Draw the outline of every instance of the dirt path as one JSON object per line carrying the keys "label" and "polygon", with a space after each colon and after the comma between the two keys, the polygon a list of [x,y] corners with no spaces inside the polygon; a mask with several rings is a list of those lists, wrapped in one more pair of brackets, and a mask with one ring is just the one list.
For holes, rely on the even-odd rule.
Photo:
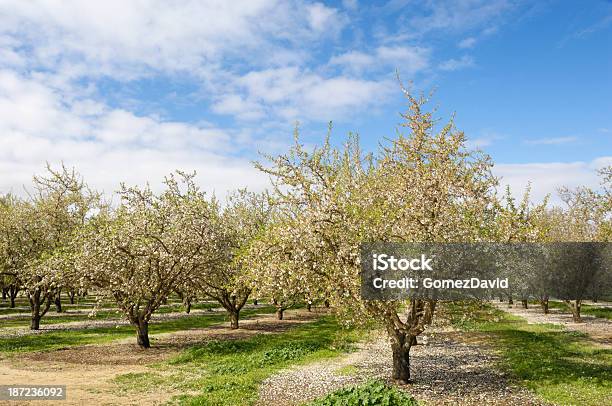
{"label": "dirt path", "polygon": [[[26,353],[8,357],[0,358],[0,380],[2,384],[57,385],[62,384],[67,385],[67,401],[61,401],[62,405],[155,405],[164,403],[177,393],[168,390],[121,393],[112,381],[116,376],[128,373],[137,373],[150,371],[146,365],[168,359],[187,346],[199,344],[216,339],[237,339],[244,338],[257,334],[272,334],[282,332],[294,326],[311,321],[317,316],[311,313],[289,311],[285,320],[281,321],[276,320],[273,315],[260,315],[242,321],[240,330],[230,330],[228,323],[204,328],[152,335],[156,339],[154,347],[144,351],[136,346],[133,339],[116,341],[111,344],[78,346],[47,352]],[[15,405],[20,403],[0,401],[0,405]],[[36,405],[57,404],[52,402],[37,401]]]}
{"label": "dirt path", "polygon": [[[480,342],[467,342],[463,336],[448,325],[439,324],[433,326],[427,335],[421,338],[422,344],[411,349],[411,373],[416,382],[403,387],[420,401],[424,401],[428,405],[472,405],[476,404],[515,405],[545,405],[527,390],[511,384],[509,377],[494,367],[498,357],[492,348]],[[380,378],[386,380],[390,377],[392,364],[390,347],[385,336],[376,336],[371,342],[361,344],[356,352],[350,354],[344,358],[315,363],[282,371],[266,380],[260,389],[260,405],[298,405],[348,385],[360,383],[370,378]]]}
{"label": "dirt path", "polygon": [[567,330],[583,332],[589,335],[592,341],[608,346],[612,345],[612,321],[602,318],[586,315],[582,316],[583,322],[579,323],[575,323],[572,318],[572,315],[559,309],[550,309],[550,314],[544,314],[539,306],[532,305],[528,309],[524,309],[520,304],[516,304],[509,308],[507,303],[500,303],[498,302],[493,304],[499,309],[507,312],[513,315],[521,317],[531,324],[545,323],[563,325]]}

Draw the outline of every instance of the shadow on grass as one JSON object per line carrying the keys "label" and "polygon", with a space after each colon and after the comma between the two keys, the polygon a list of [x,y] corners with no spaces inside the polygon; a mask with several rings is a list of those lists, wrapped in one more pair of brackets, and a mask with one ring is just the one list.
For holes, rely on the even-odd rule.
{"label": "shadow on grass", "polygon": [[610,401],[612,390],[612,349],[608,346],[594,346],[586,334],[578,332],[565,330],[556,325],[542,324],[528,324],[524,319],[513,316],[487,305],[483,306],[472,305],[467,312],[470,316],[466,317],[465,308],[452,303],[449,307],[452,322],[462,329],[486,334],[490,338],[490,342],[499,349],[503,358],[503,366],[513,373],[523,384],[542,396],[547,400],[564,404],[585,404],[600,405]]}
{"label": "shadow on grass", "polygon": [[[581,316],[592,316],[605,319],[612,320],[612,307],[606,307],[598,306],[594,304],[581,304]],[[559,309],[564,313],[570,315],[571,311],[567,304],[557,301],[549,301],[549,308],[554,309]]]}
{"label": "shadow on grass", "polygon": [[[0,338],[0,354],[7,354],[21,352],[46,351],[80,345],[104,343],[135,336],[135,328],[130,325],[119,325],[110,327],[74,328],[41,330],[35,333],[30,331],[25,335]],[[228,321],[226,313],[213,313],[201,315],[185,315],[175,319],[156,322],[151,322],[149,330],[150,335],[207,327]],[[243,319],[259,314],[272,313],[275,308],[262,306],[261,308],[243,311],[241,315]]]}
{"label": "shadow on grass", "polygon": [[[354,342],[361,338],[363,332],[342,329],[335,320],[329,317],[324,317],[316,321],[299,325],[277,334],[259,334],[245,339],[229,340],[217,340],[183,350],[181,354],[171,360],[153,367],[154,371],[141,374],[130,374],[117,377],[115,381],[121,390],[128,391],[142,388],[165,387],[189,394],[179,396],[175,400],[181,404],[196,405],[249,405],[257,399],[259,386],[264,380],[278,370],[291,365],[335,356],[350,351]],[[282,320],[276,324],[285,324]]]}

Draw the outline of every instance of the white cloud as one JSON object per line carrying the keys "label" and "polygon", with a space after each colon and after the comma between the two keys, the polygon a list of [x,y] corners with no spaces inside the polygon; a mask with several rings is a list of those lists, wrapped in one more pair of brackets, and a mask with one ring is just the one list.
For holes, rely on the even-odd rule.
{"label": "white cloud", "polygon": [[260,112],[265,110],[267,114],[285,121],[298,119],[319,120],[325,121],[339,119],[346,115],[378,104],[385,100],[393,88],[391,80],[378,81],[337,76],[328,77],[296,67],[285,67],[250,72],[233,80],[228,87],[228,94],[216,104],[217,111],[221,112],[229,100],[233,109],[225,108],[227,113],[232,113],[239,117],[247,118],[251,112]]}
{"label": "white cloud", "polygon": [[59,70],[70,66],[76,76],[110,75],[115,79],[129,79],[157,72],[171,73],[186,72],[193,74],[209,72],[228,58],[267,63],[267,56],[282,52],[287,42],[316,45],[316,41],[342,29],[343,18],[337,10],[318,3],[313,4],[300,0],[289,1],[271,0],[225,1],[188,1],[177,4],[161,0],[128,2],[117,0],[98,2],[37,0],[39,1],[0,1],[0,48],[7,59],[0,60],[0,64],[18,63],[25,58],[33,65]]}
{"label": "white cloud", "polygon": [[307,17],[310,27],[316,32],[321,32],[325,31],[330,32],[337,32],[346,23],[344,19],[336,9],[330,8],[321,3],[316,3],[306,6],[307,13]]}
{"label": "white cloud", "polygon": [[436,30],[444,30],[454,32],[462,32],[485,24],[490,25],[497,19],[507,14],[514,6],[512,2],[507,0],[465,0],[461,1],[451,0],[445,1],[425,2],[428,12],[424,15],[418,15],[407,18],[406,29],[407,33],[413,36],[423,35]]}
{"label": "white cloud", "polygon": [[[380,101],[387,82],[375,79],[369,80],[322,73],[327,66],[319,66],[310,58],[321,40],[332,42],[348,21],[342,11],[319,2],[303,0],[188,1],[175,4],[160,0],[148,2],[111,0],[99,2],[36,0],[31,2],[9,1],[0,2],[0,66],[36,76],[51,89],[60,89],[63,97],[71,99],[87,97],[91,100],[100,96],[95,87],[98,79],[107,77],[114,81],[127,82],[143,78],[185,78],[202,87],[200,91],[211,103],[211,112],[230,115],[240,120],[271,119],[286,119],[315,112],[316,117],[339,118],[334,115],[370,107],[374,101]],[[426,60],[425,50],[404,48],[379,48],[378,57],[396,58],[396,62],[412,70],[421,69]],[[61,111],[40,107],[31,102],[30,110]],[[82,85],[84,79],[93,84],[89,87]],[[326,94],[333,99],[325,100],[320,94]],[[35,123],[49,120],[29,121]]]}
{"label": "white cloud", "polygon": [[470,56],[465,55],[458,59],[450,59],[443,62],[439,65],[439,69],[446,71],[453,71],[461,69],[475,66],[474,59]]}
{"label": "white cloud", "polygon": [[362,70],[370,67],[376,63],[376,60],[374,55],[359,51],[351,51],[334,56],[330,59],[330,65],[339,65],[343,66],[348,69],[359,72]]}
{"label": "white cloud", "polygon": [[247,100],[242,96],[237,94],[228,94],[222,96],[212,107],[213,111],[219,114],[223,114],[234,115],[237,119],[246,120],[256,120],[262,118],[265,114],[263,106],[253,101]]}
{"label": "white cloud", "polygon": [[[198,181],[207,191],[215,190],[223,196],[227,190],[244,186],[260,190],[267,182],[266,178],[257,172],[246,158],[235,157],[241,148],[253,148],[252,141],[239,133],[210,126],[167,121],[151,116],[138,116],[128,111],[109,107],[93,100],[64,100],[61,93],[33,79],[2,70],[0,74],[0,168],[0,194],[10,191],[21,193],[23,184],[30,184],[33,173],[40,173],[46,162],[57,165],[62,161],[77,168],[94,187],[110,192],[116,190],[121,180],[134,185],[149,181],[158,187],[164,176],[175,169],[198,170]],[[232,142],[238,137],[241,141],[241,147]]]}
{"label": "white cloud", "polygon": [[328,79],[319,79],[315,85],[305,91],[303,95],[303,99],[306,103],[306,108],[310,110],[313,115],[320,117],[327,117],[332,120],[334,112],[338,112],[341,116],[348,109],[356,109],[360,108],[365,104],[375,104],[377,100],[384,99],[388,92],[388,87],[386,83],[363,80],[357,80],[341,77],[335,77]]}
{"label": "white cloud", "polygon": [[[388,77],[368,79],[332,73],[313,59],[313,53],[323,40],[333,43],[347,22],[347,16],[338,9],[308,0],[187,1],[176,4],[160,0],[126,2],[115,0],[100,2],[34,0],[30,2],[0,1],[0,146],[1,172],[0,191],[15,188],[44,166],[44,161],[73,163],[100,187],[111,191],[120,180],[140,182],[155,178],[177,167],[215,173],[210,181],[217,185],[251,181],[258,185],[262,182],[246,159],[235,157],[251,154],[257,147],[276,148],[285,140],[263,133],[278,122],[286,123],[299,118],[330,120],[371,108],[384,101],[394,87]],[[146,111],[156,102],[128,94],[117,107],[102,98],[103,93],[98,87],[106,78],[128,93],[132,88],[122,86],[139,79],[172,81],[178,78],[202,88],[194,91],[194,97],[204,94],[213,113],[230,115],[239,120],[261,120],[265,123],[255,128],[244,127],[242,131],[164,119],[163,107],[154,109],[161,114],[134,114],[137,106]],[[393,47],[377,48],[375,57],[397,61],[417,71],[428,63],[428,50]],[[245,176],[230,177],[233,168],[244,170]],[[357,2],[349,2],[346,7],[356,6]]]}
{"label": "white cloud", "polygon": [[524,143],[530,145],[557,145],[571,143],[577,141],[577,137],[570,136],[568,137],[561,137],[545,138],[525,140]]}
{"label": "white cloud", "polygon": [[493,143],[494,139],[493,137],[480,137],[478,138],[468,139],[466,142],[466,147],[470,149],[481,149],[485,147],[489,146]]}
{"label": "white cloud", "polygon": [[585,186],[599,189],[599,179],[596,170],[612,163],[612,156],[604,156],[589,162],[564,162],[542,163],[510,164],[499,164],[494,167],[494,174],[501,177],[500,186],[509,185],[515,197],[519,199],[530,181],[532,185],[532,200],[537,202],[542,201],[547,194],[551,194],[551,204],[560,205],[561,201],[557,195],[557,188],[564,186],[572,187]]}
{"label": "white cloud", "polygon": [[377,57],[386,63],[395,65],[402,73],[413,74],[428,67],[430,53],[429,49],[420,47],[393,47],[385,46],[377,49]]}
{"label": "white cloud", "polygon": [[371,53],[366,53],[358,51],[352,51],[334,56],[330,60],[330,65],[335,65],[343,67],[346,71],[356,73],[366,70],[377,70],[386,69],[392,71],[399,70],[401,74],[411,76],[429,67],[431,51],[427,48],[414,46],[382,46],[377,48]]}
{"label": "white cloud", "polygon": [[458,45],[459,48],[464,49],[472,48],[475,44],[477,40],[473,37],[467,37],[459,42]]}
{"label": "white cloud", "polygon": [[466,142],[466,146],[471,149],[482,149],[491,145],[496,141],[506,138],[506,136],[502,135],[490,130],[486,130],[478,137],[472,138],[468,137]]}

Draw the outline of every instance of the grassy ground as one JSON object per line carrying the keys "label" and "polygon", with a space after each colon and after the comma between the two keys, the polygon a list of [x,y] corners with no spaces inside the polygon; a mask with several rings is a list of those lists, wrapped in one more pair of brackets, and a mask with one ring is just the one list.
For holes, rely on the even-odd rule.
{"label": "grassy ground", "polygon": [[293,328],[283,333],[260,335],[241,340],[214,341],[202,346],[193,347],[183,351],[179,356],[167,362],[152,366],[151,372],[121,375],[115,379],[121,390],[127,393],[148,388],[167,387],[187,394],[175,399],[176,403],[186,405],[248,405],[256,401],[258,394],[258,388],[262,381],[280,369],[290,365],[308,362],[336,356],[351,350],[351,344],[362,338],[365,333],[361,330],[343,330],[332,317],[325,317],[316,321]]}
{"label": "grassy ground", "polygon": [[[84,299],[80,298],[80,302],[75,302],[75,304],[63,303],[63,313],[56,313],[54,305],[49,311],[41,320],[41,327],[58,324],[81,321],[96,320],[122,319],[122,315],[118,312],[115,304],[110,302],[101,305],[95,315],[89,316],[89,312],[94,308],[96,301],[94,297],[89,297]],[[19,297],[16,304],[17,308],[9,308],[7,303],[0,303],[0,315],[13,315],[17,313],[23,314],[0,319],[0,328],[25,328],[29,327],[31,321],[30,316],[22,313],[29,313],[29,306],[26,299]],[[163,305],[155,312],[156,314],[179,313],[184,312],[185,309],[182,303],[177,299],[170,299],[167,305]],[[221,306],[215,302],[209,301],[207,302],[197,302],[192,305],[191,310],[209,310]]]}
{"label": "grassy ground", "polygon": [[[595,305],[583,304],[581,306],[581,315],[588,315],[596,317],[604,318],[612,320],[612,308],[606,307],[600,307]],[[552,308],[560,309],[565,312],[569,313],[571,312],[566,304],[562,302],[550,301],[549,303],[549,307]]]}
{"label": "grassy ground", "polygon": [[449,304],[448,309],[453,323],[462,329],[487,339],[491,344],[498,348],[503,360],[503,367],[512,373],[526,386],[547,401],[567,405],[598,405],[609,404],[612,391],[612,350],[592,344],[586,335],[581,333],[566,331],[560,326],[549,324],[528,324],[524,319],[510,315],[487,305],[473,305],[468,313],[464,307]]}
{"label": "grassy ground", "polygon": [[[69,310],[74,309],[83,309],[81,310],[92,309],[96,304],[96,296],[90,296],[86,298],[81,298],[75,299],[75,304],[70,304],[67,297],[62,296],[62,307]],[[27,299],[21,296],[16,299],[16,308],[10,308],[8,301],[4,302],[0,301],[0,314],[9,314],[19,312],[29,311],[29,303]],[[181,301],[178,298],[174,297],[169,299],[167,304],[162,306],[162,308],[171,309],[170,311],[183,311],[184,307]],[[216,301],[208,301],[200,302],[196,301],[192,303],[192,309],[207,309],[220,306]],[[100,307],[108,309],[117,308],[113,301],[107,301]],[[53,304],[49,311],[54,311],[55,308]]]}
{"label": "grassy ground", "polygon": [[[51,325],[72,322],[94,320],[122,319],[122,314],[116,310],[100,310],[90,317],[88,313],[81,312],[77,313],[72,309],[65,309],[63,313],[58,313],[51,311],[41,319],[40,325],[44,328],[45,325]],[[29,327],[31,320],[30,316],[21,315],[23,316],[15,316],[8,319],[0,319],[0,328],[24,328]],[[170,305],[159,308],[155,313],[160,314],[177,313],[184,312],[182,305]],[[207,310],[220,306],[207,303],[204,303],[192,306],[192,310],[197,309]],[[91,308],[82,307],[81,309],[90,310]]]}
{"label": "grassy ground", "polygon": [[[32,334],[16,337],[0,338],[0,354],[7,354],[36,351],[46,351],[76,345],[103,343],[125,338],[135,336],[135,329],[129,325],[121,325],[116,327],[92,328],[73,330],[46,331],[40,334]],[[149,335],[172,332],[194,328],[202,328],[228,320],[226,314],[216,313],[201,315],[187,315],[181,318],[160,322],[154,322],[149,325]],[[262,306],[257,309],[249,309],[241,311],[241,318],[247,318],[256,314],[273,312],[275,308]],[[155,340],[152,336],[152,345],[155,345]]]}
{"label": "grassy ground", "polygon": [[[45,325],[50,325],[89,320],[97,320],[120,319],[122,315],[115,311],[107,310],[97,312],[94,316],[90,317],[86,314],[80,313],[73,313],[69,310],[58,314],[50,312],[41,319],[40,325],[44,328]],[[0,327],[5,328],[11,327],[12,328],[22,328],[29,327],[31,320],[30,316],[16,316],[9,319],[4,319],[0,320]],[[52,313],[53,317],[49,317]]]}
{"label": "grassy ground", "polygon": [[[0,301],[0,315],[5,314],[9,314],[19,312],[29,311],[29,304],[28,299],[23,296],[18,296],[15,301],[16,308],[11,308],[8,299],[5,301]],[[67,296],[62,296],[62,306],[67,309],[81,309],[92,308],[96,304],[96,300],[95,296],[89,296],[85,298],[75,298],[75,304],[70,304]],[[103,307],[111,307],[114,305],[110,302]],[[50,310],[54,309],[53,304]]]}

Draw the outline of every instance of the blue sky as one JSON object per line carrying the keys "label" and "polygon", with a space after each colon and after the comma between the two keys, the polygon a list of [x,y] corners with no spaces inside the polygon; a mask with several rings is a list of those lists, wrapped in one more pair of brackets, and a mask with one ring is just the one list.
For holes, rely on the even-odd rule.
{"label": "blue sky", "polygon": [[440,106],[437,115],[444,120],[455,111],[457,126],[466,132],[472,146],[482,148],[493,156],[497,174],[517,192],[532,180],[536,200],[563,184],[597,186],[594,170],[612,161],[612,2],[603,0],[561,1],[462,0],[452,1],[351,1],[317,2],[303,0],[197,1],[170,2],[156,1],[0,1],[0,192],[16,191],[44,168],[45,161],[76,166],[94,186],[111,193],[120,182],[157,184],[172,169],[197,170],[202,187],[222,195],[229,189],[242,186],[261,189],[267,182],[250,164],[259,151],[278,153],[287,149],[295,122],[300,121],[304,142],[314,144],[324,136],[328,120],[334,122],[334,136],[339,142],[349,130],[359,133],[366,149],[374,150],[382,139],[393,135],[405,105],[395,75],[396,70],[416,91],[436,89],[432,104]]}

